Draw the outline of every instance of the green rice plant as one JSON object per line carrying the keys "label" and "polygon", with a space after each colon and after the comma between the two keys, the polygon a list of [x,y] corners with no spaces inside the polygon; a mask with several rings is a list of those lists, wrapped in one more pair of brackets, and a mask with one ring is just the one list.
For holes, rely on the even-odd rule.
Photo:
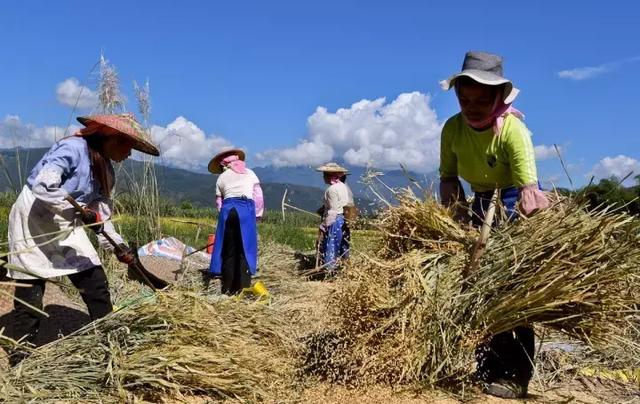
{"label": "green rice plant", "polygon": [[258,226],[259,237],[281,244],[289,246],[295,250],[302,251],[313,249],[316,237],[316,234],[310,234],[302,228],[283,224],[273,224],[265,223]]}

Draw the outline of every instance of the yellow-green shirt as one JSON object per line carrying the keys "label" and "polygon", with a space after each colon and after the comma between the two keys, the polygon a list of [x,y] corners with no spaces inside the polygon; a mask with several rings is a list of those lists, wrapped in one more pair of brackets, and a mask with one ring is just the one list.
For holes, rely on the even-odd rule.
{"label": "yellow-green shirt", "polygon": [[473,190],[481,192],[501,188],[514,186],[519,187],[537,183],[537,176],[534,150],[531,138],[531,133],[520,119],[512,115],[506,116],[500,135],[496,136],[491,128],[484,131],[475,131],[467,124],[460,113],[448,119],[443,128],[441,138],[441,152],[440,173],[441,177],[461,177],[470,184]]}

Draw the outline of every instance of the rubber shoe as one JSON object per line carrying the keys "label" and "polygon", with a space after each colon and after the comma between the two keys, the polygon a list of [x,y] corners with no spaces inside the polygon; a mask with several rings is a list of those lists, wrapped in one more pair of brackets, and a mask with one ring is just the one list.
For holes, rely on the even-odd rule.
{"label": "rubber shoe", "polygon": [[22,361],[28,357],[29,353],[21,351],[13,351],[9,356],[9,366],[13,368],[17,366],[22,363]]}
{"label": "rubber shoe", "polygon": [[500,380],[489,384],[485,386],[485,392],[490,395],[502,398],[511,399],[525,398],[527,395],[527,388],[520,385],[509,381]]}

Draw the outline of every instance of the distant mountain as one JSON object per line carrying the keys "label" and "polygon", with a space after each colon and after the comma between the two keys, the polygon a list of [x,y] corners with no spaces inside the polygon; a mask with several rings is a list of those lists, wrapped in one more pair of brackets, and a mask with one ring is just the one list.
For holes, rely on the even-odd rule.
{"label": "distant mountain", "polygon": [[[371,190],[372,185],[377,193],[388,199],[392,198],[392,194],[387,187],[394,189],[409,187],[415,181],[423,188],[428,189],[437,183],[438,177],[436,173],[426,174],[420,174],[413,172],[405,172],[401,170],[385,170],[371,169],[370,172],[378,172],[382,174],[376,177],[379,179],[370,181],[371,185],[365,183],[364,179],[367,175],[367,168],[353,166],[343,163],[339,163],[351,171],[347,181],[355,196],[366,200],[375,201],[379,199]],[[279,167],[267,166],[253,168],[261,181],[272,183],[284,183],[322,188],[326,187],[323,181],[321,173],[317,172],[315,168],[307,166],[293,167]]]}
{"label": "distant mountain", "polygon": [[33,167],[41,158],[49,148],[32,148],[30,149],[18,148],[16,149],[0,149],[0,191],[7,191],[14,190],[19,191],[28,177]]}
{"label": "distant mountain", "polygon": [[[215,185],[218,175],[195,173],[190,171],[163,166],[156,164],[155,169],[161,195],[177,202],[188,200],[199,206],[205,207],[214,205],[215,195]],[[323,189],[309,186],[277,183],[268,182],[261,179],[261,184],[267,209],[280,211],[284,192],[288,189],[287,196],[287,203],[300,208],[313,212],[320,206],[324,191]],[[124,185],[131,180],[127,177],[134,173],[139,173],[141,169],[141,163],[134,160],[128,160],[120,167],[119,182]]]}
{"label": "distant mountain", "polygon": [[[269,209],[280,209],[283,192],[288,188],[287,203],[303,209],[313,211],[320,205],[325,186],[321,174],[311,167],[275,167],[269,166],[254,168],[263,186],[266,204]],[[196,205],[204,207],[213,205],[216,176],[188,171],[156,164],[155,168],[161,196],[177,202],[188,200]],[[0,190],[20,190],[32,168],[48,149],[44,148],[23,149],[0,150]],[[399,170],[384,171],[374,170],[384,173],[372,181],[378,193],[388,200],[392,199],[391,192],[385,187],[394,188],[407,187],[412,183],[412,179],[428,189],[437,178],[434,174],[425,175]],[[362,180],[367,171],[365,168],[343,164],[351,171],[347,181],[354,193],[357,204],[361,210],[368,210],[380,200]],[[134,180],[141,171],[142,163],[138,161],[129,159],[116,168],[119,190],[127,190],[127,184]]]}
{"label": "distant mountain", "polygon": [[[161,196],[177,202],[190,201],[195,205],[203,207],[210,207],[214,205],[216,176],[208,174],[195,173],[190,171],[160,165],[156,165],[155,170]],[[261,168],[264,177],[259,173],[265,198],[265,203],[268,209],[280,210],[283,193],[288,189],[287,202],[292,205],[310,211],[314,211],[320,206],[325,186],[319,178],[319,174],[311,170],[305,173],[307,180],[301,179],[296,183],[287,183],[276,173],[269,173],[269,169]],[[0,150],[0,191],[19,190],[21,189],[32,168],[48,149],[44,148],[18,149]],[[118,190],[126,192],[129,183],[138,179],[144,164],[135,160],[128,160],[116,167]],[[368,199],[356,196],[356,203],[361,210],[367,210],[371,203]],[[276,181],[271,180],[280,178]]]}

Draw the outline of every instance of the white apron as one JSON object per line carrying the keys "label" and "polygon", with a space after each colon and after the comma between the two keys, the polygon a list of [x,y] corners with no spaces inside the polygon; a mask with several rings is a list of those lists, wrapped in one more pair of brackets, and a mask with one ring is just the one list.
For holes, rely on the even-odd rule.
{"label": "white apron", "polygon": [[[101,265],[98,255],[82,226],[82,222],[76,216],[73,208],[63,211],[61,215],[55,214],[48,208],[47,204],[37,199],[29,188],[25,186],[12,207],[9,217],[8,237],[10,254],[8,263],[21,267],[40,278],[49,278],[72,274]],[[25,274],[9,269],[8,276],[13,279],[36,279],[36,277]],[[51,235],[41,236],[48,233],[59,232],[66,229],[66,232]]]}

